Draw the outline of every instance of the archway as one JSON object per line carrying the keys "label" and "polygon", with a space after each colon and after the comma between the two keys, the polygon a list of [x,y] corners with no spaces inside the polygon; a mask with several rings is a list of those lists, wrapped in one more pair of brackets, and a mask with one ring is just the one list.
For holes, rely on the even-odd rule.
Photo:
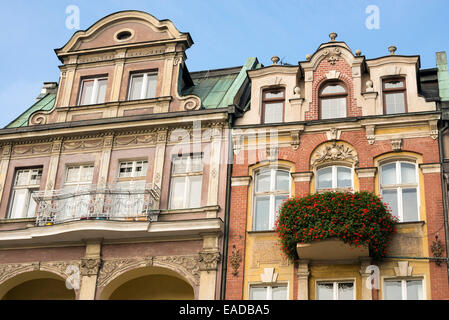
{"label": "archway", "polygon": [[120,300],[195,300],[195,295],[194,290],[191,284],[180,275],[171,270],[159,267],[147,267],[132,270],[124,273],[113,280],[103,289],[99,299]]}
{"label": "archway", "polygon": [[64,279],[50,272],[34,271],[32,272],[28,272],[17,276],[0,285],[0,299],[5,300],[76,300],[76,294],[74,290],[70,290],[66,287]]}

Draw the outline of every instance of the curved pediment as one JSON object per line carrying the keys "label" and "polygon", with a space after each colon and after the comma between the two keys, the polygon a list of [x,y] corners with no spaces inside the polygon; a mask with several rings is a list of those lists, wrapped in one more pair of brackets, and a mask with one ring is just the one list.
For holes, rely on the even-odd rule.
{"label": "curved pediment", "polygon": [[61,54],[107,47],[155,41],[174,40],[178,39],[187,41],[189,47],[193,43],[188,33],[184,33],[179,31],[170,20],[159,20],[150,14],[138,11],[124,11],[112,14],[98,21],[86,30],[76,32],[64,47],[56,50],[56,54]]}

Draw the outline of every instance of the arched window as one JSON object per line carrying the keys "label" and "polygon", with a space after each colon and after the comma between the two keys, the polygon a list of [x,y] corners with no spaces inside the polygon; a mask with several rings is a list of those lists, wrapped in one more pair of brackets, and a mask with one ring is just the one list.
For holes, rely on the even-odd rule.
{"label": "arched window", "polygon": [[392,211],[392,215],[398,217],[401,222],[414,221],[419,221],[418,200],[418,181],[416,165],[415,163],[404,161],[396,161],[394,162],[390,162],[381,166],[380,186],[383,199],[386,202],[390,205]]}
{"label": "arched window", "polygon": [[347,97],[347,92],[345,86],[340,82],[326,82],[322,87],[319,93],[320,115],[320,119],[344,118],[348,115],[346,113]]}
{"label": "arched window", "polygon": [[348,190],[353,187],[353,176],[351,167],[339,166],[335,165],[333,166],[328,166],[317,170],[317,177],[316,182],[317,186],[316,188],[318,192],[328,190]]}
{"label": "arched window", "polygon": [[283,200],[289,198],[290,188],[290,175],[289,171],[273,168],[268,168],[258,171],[255,176],[254,201],[253,230],[257,231],[268,230],[273,230],[277,211]]}

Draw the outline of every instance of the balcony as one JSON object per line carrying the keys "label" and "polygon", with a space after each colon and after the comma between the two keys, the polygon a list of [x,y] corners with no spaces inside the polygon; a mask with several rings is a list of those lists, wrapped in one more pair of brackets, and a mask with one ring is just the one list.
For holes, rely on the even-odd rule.
{"label": "balcony", "polygon": [[153,222],[158,220],[159,212],[155,205],[159,199],[160,191],[158,185],[146,184],[141,186],[127,187],[116,185],[109,185],[101,187],[94,185],[90,185],[84,186],[75,191],[63,190],[58,190],[42,191],[32,195],[37,204],[36,226],[50,226],[72,221],[89,220],[130,221],[148,221]]}
{"label": "balcony", "polygon": [[316,241],[309,243],[297,244],[297,252],[299,259],[317,262],[340,261],[358,261],[358,259],[369,257],[369,250],[367,247],[363,246],[359,248],[351,246],[336,238],[331,238],[321,241]]}

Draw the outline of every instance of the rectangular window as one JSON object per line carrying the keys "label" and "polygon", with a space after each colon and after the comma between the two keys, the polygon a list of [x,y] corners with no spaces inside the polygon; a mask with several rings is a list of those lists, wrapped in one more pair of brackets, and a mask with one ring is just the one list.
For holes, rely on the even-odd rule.
{"label": "rectangular window", "polygon": [[250,287],[250,300],[287,300],[288,298],[288,294],[287,285],[281,285],[265,286],[255,285]]}
{"label": "rectangular window", "polygon": [[103,77],[94,78],[82,80],[79,101],[78,105],[87,105],[104,103],[105,102],[107,82],[107,78]]}
{"label": "rectangular window", "polygon": [[33,193],[39,191],[42,175],[42,169],[22,169],[16,171],[10,203],[9,215],[9,219],[30,218],[35,216],[36,207],[36,203],[32,197]]}
{"label": "rectangular window", "polygon": [[279,123],[284,121],[284,109],[285,99],[284,95],[285,89],[272,89],[263,91],[262,108],[262,123]]}
{"label": "rectangular window", "polygon": [[128,161],[124,162],[120,162],[119,167],[119,178],[133,178],[142,177],[146,176],[146,174],[148,166],[148,161]]}
{"label": "rectangular window", "polygon": [[405,279],[401,280],[384,280],[384,300],[423,300],[423,282],[421,279],[417,280],[410,280]]}
{"label": "rectangular window", "polygon": [[262,231],[274,229],[274,223],[277,217],[278,210],[281,205],[283,200],[288,199],[290,191],[290,172],[283,170],[278,170],[274,169],[263,169],[256,174],[255,179],[254,202],[253,229],[255,231]]}
{"label": "rectangular window", "polygon": [[82,217],[87,217],[89,214],[91,198],[89,191],[92,185],[94,166],[92,165],[71,165],[66,168],[65,182],[63,188],[65,197],[61,201],[63,208],[60,215],[56,218],[59,222],[72,220],[76,220]]}
{"label": "rectangular window", "polygon": [[397,161],[397,162],[388,163],[381,166],[381,194],[385,202],[388,203],[391,209],[392,215],[398,217],[400,222],[419,221],[418,198],[418,179],[417,175],[416,164],[408,162]]}
{"label": "rectangular window", "polygon": [[401,78],[396,79],[389,79],[383,81],[383,90],[384,110],[385,114],[390,114],[403,113],[407,112],[406,97],[406,92],[405,79]]}
{"label": "rectangular window", "polygon": [[203,160],[201,155],[195,155],[191,156],[175,157],[172,163],[172,171],[170,193],[170,208],[173,209],[196,208],[201,206],[202,176],[203,167],[202,162]]}
{"label": "rectangular window", "polygon": [[354,281],[337,281],[333,282],[317,282],[317,300],[354,300],[355,298],[354,285]]}
{"label": "rectangular window", "polygon": [[150,99],[156,97],[157,73],[139,73],[137,74],[133,74],[131,75],[129,92],[128,96],[128,100]]}

